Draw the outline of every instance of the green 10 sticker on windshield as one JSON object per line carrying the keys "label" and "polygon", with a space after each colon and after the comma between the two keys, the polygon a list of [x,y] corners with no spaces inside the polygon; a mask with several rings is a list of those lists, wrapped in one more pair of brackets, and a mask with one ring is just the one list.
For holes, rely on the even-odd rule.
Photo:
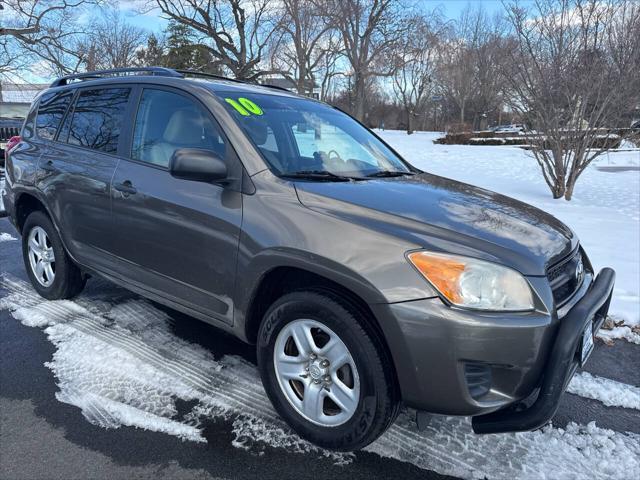
{"label": "green 10 sticker on windshield", "polygon": [[248,99],[240,96],[237,100],[232,98],[227,98],[224,99],[228,103],[237,111],[243,116],[258,115],[262,115],[263,111],[257,104],[252,101]]}

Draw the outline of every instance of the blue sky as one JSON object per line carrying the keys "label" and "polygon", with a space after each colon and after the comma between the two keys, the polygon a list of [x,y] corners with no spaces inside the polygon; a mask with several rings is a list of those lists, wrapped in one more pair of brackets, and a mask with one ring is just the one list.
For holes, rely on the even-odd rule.
{"label": "blue sky", "polygon": [[[481,5],[490,15],[503,10],[503,0],[417,0],[417,5],[427,10],[439,8],[447,19],[455,19],[459,17],[461,12],[469,5],[477,6]],[[167,21],[159,17],[159,14],[155,12],[144,15],[141,15],[126,8],[132,4],[126,0],[122,1],[120,3],[121,8],[125,13],[129,21],[135,25],[146,29],[150,31],[159,32],[165,28]],[[520,3],[524,5],[531,4],[533,0],[520,0]]]}
{"label": "blue sky", "polygon": [[481,4],[484,9],[490,14],[503,10],[503,4],[502,0],[419,0],[427,9],[431,9],[435,7],[440,7],[443,13],[447,18],[454,19],[458,18],[463,10],[468,5],[476,5]]}

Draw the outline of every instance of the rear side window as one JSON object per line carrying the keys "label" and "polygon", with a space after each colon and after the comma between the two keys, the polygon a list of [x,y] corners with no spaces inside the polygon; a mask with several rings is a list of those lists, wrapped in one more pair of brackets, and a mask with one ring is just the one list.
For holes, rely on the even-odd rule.
{"label": "rear side window", "polygon": [[59,140],[66,141],[71,144],[113,154],[117,153],[118,144],[121,126],[124,120],[124,115],[130,93],[130,88],[106,88],[102,89],[86,90],[81,92],[74,106],[70,121],[61,132]]}
{"label": "rear side window", "polygon": [[36,121],[36,125],[37,135],[41,138],[47,140],[53,140],[61,122],[71,102],[73,92],[63,92],[44,94],[40,101]]}
{"label": "rear side window", "polygon": [[37,108],[32,108],[28,114],[21,131],[21,137],[24,139],[29,139],[33,138],[34,134],[34,129],[35,121],[37,114]]}
{"label": "rear side window", "polygon": [[163,90],[151,89],[144,89],[139,105],[134,128],[131,155],[132,159],[164,167],[168,167],[170,159],[177,148],[199,148],[213,151],[224,159],[226,155],[226,144],[218,126],[203,107],[194,101],[182,95]]}

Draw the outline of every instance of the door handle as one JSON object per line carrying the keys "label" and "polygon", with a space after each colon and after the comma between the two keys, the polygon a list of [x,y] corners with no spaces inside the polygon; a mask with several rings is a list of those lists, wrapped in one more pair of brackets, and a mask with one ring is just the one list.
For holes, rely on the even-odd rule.
{"label": "door handle", "polygon": [[56,172],[58,171],[55,167],[53,163],[54,162],[50,160],[39,167],[43,170],[49,172]]}
{"label": "door handle", "polygon": [[114,187],[116,190],[121,192],[126,196],[137,193],[137,189],[132,185],[131,181],[127,180],[123,182],[115,184]]}

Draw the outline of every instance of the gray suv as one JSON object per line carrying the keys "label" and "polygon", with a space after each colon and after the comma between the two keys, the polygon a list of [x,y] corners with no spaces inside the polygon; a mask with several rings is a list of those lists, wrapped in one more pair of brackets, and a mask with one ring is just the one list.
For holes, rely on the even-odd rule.
{"label": "gray suv", "polygon": [[271,87],[155,67],[97,72],[60,78],[35,101],[21,131],[21,140],[8,153],[5,203],[12,222],[21,235],[25,265],[34,288],[46,299],[70,298],[80,293],[88,276],[101,276],[142,295],[205,321],[256,346],[258,363],[266,393],[281,416],[304,438],[329,449],[354,450],[372,442],[393,423],[401,404],[435,414],[471,416],[477,434],[537,429],[549,421],[570,378],[593,350],[593,336],[606,317],[614,282],[614,271],[606,267],[596,275],[574,232],[551,215],[502,195],[420,171],[367,128],[334,107]]}

